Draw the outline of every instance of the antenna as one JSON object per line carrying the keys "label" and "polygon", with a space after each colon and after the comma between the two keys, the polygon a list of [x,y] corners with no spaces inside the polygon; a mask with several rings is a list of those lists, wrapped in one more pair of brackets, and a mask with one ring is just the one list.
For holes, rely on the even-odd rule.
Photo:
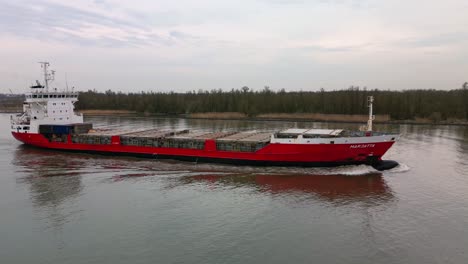
{"label": "antenna", "polygon": [[370,132],[372,131],[372,122],[375,118],[375,116],[373,114],[373,107],[374,97],[372,96],[368,96],[367,99],[369,110],[369,118],[367,124],[367,131]]}
{"label": "antenna", "polygon": [[50,65],[49,62],[38,62],[41,64],[41,68],[43,68],[44,72],[44,77],[46,92],[48,92],[49,85],[49,81],[53,81],[55,78],[55,71],[53,70],[49,73],[47,69],[48,66]]}
{"label": "antenna", "polygon": [[43,68],[44,74],[44,78],[46,91],[48,91],[48,73],[47,68],[49,65],[49,63],[47,62],[38,62],[41,64],[41,68]]}

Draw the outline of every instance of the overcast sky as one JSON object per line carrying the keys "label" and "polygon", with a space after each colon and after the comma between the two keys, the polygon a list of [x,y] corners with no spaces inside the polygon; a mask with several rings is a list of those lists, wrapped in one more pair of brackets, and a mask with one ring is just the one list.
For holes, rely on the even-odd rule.
{"label": "overcast sky", "polygon": [[214,0],[140,1],[121,0],[70,1],[56,0],[0,0],[0,81],[0,92],[21,92],[41,75],[38,61],[48,61],[57,72],[55,85],[59,87],[65,84],[66,75],[69,84],[80,90],[96,89],[102,91],[109,89],[120,91],[182,91],[220,88],[226,90],[248,86],[256,90],[268,85],[274,90],[317,90],[322,87],[327,90],[346,88],[353,85],[396,90],[421,88],[450,89],[459,88],[468,78],[468,0],[240,0],[230,1]]}

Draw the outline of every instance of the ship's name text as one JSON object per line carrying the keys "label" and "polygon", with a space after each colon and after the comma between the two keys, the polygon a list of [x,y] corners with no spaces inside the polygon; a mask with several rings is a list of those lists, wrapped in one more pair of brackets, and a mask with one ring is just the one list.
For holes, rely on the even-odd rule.
{"label": "ship's name text", "polygon": [[356,145],[350,145],[350,148],[371,148],[375,147],[375,144],[360,144]]}

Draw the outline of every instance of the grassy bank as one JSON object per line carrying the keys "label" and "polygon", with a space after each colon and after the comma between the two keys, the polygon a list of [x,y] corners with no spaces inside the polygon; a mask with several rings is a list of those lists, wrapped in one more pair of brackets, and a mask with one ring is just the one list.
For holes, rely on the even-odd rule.
{"label": "grassy bank", "polygon": [[[305,121],[328,122],[365,123],[368,119],[368,115],[355,115],[333,114],[307,113],[277,113],[261,114],[254,116],[249,116],[243,113],[237,112],[211,112],[201,113],[179,114],[166,114],[138,113],[134,111],[116,110],[82,110],[81,113],[90,116],[101,116],[124,115],[130,116],[134,115],[143,116],[151,116],[174,117],[200,119],[243,120],[262,120],[266,121],[270,120],[281,121]],[[399,120],[391,119],[390,115],[376,115],[374,122],[379,123],[410,124],[428,124],[451,125],[468,125],[468,121],[458,119],[436,120],[425,118],[418,118],[403,120]]]}
{"label": "grassy bank", "polygon": [[237,112],[209,112],[205,113],[197,113],[187,114],[186,117],[192,118],[211,119],[247,119],[248,117],[246,114]]}
{"label": "grassy bank", "polygon": [[20,107],[12,106],[14,107],[0,107],[0,113],[20,113],[24,110]]}
{"label": "grassy bank", "polygon": [[85,110],[79,110],[79,112],[85,115],[93,116],[94,115],[100,116],[101,115],[134,115],[138,113],[136,111],[122,110],[110,110],[92,109],[87,109]]}
{"label": "grassy bank", "polygon": [[[307,113],[291,113],[293,114],[285,113],[272,113],[268,114],[261,114],[257,116],[257,118],[264,119],[299,119],[319,121],[330,122],[341,122],[345,121],[350,122],[366,122],[368,119],[368,115],[355,115],[333,114]],[[375,115],[375,122],[387,122],[391,120],[389,115]]]}

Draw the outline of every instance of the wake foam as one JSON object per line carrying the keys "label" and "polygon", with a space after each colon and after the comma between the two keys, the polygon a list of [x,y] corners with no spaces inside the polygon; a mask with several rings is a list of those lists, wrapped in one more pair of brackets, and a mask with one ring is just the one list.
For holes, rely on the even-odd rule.
{"label": "wake foam", "polygon": [[387,170],[384,172],[395,173],[401,173],[406,172],[410,170],[410,167],[407,165],[403,163],[399,163],[399,165],[394,168],[390,169],[391,170]]}

